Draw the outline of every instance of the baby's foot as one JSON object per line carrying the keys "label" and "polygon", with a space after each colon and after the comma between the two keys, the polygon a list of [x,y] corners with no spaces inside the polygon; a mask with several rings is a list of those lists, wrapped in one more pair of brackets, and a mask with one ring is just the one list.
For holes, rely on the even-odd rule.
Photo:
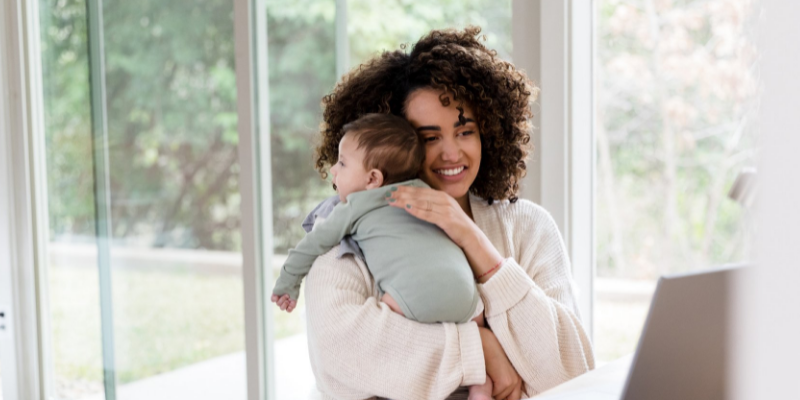
{"label": "baby's foot", "polygon": [[485,383],[480,385],[474,385],[469,388],[469,400],[493,400],[492,394],[493,384],[491,379],[487,374]]}
{"label": "baby's foot", "polygon": [[468,400],[494,400],[491,396],[491,394],[479,393],[472,393],[472,391],[470,391],[470,396],[469,394]]}

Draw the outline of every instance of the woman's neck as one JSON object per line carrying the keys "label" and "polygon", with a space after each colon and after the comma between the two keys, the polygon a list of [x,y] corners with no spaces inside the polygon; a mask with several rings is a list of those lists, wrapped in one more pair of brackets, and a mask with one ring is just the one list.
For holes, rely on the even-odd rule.
{"label": "woman's neck", "polygon": [[473,216],[469,199],[469,195],[468,193],[463,196],[459,198],[456,199],[457,202],[468,216],[471,218],[469,219],[474,219]]}

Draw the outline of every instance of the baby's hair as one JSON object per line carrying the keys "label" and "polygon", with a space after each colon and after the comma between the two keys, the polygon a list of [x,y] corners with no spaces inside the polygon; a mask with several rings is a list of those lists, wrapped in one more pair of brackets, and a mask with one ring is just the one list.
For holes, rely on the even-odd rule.
{"label": "baby's hair", "polygon": [[371,113],[363,116],[354,121],[344,125],[343,130],[345,134],[350,134],[358,143],[357,148],[365,150],[364,165],[365,170],[378,169],[383,175],[384,185],[410,180],[417,177],[425,158],[425,149],[417,132],[404,118],[389,114]]}

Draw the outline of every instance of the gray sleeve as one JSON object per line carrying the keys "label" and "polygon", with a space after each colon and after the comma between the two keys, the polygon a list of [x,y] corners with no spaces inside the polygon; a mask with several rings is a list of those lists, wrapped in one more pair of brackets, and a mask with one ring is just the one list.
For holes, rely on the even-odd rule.
{"label": "gray sleeve", "polygon": [[302,280],[308,273],[313,263],[317,257],[324,254],[341,241],[344,236],[350,234],[356,221],[363,213],[357,205],[349,201],[345,203],[338,203],[326,220],[320,223],[300,241],[296,247],[290,251],[288,257],[281,270],[280,275],[273,290],[273,294],[280,296],[287,293],[294,300],[298,300],[300,284]]}
{"label": "gray sleeve", "polygon": [[302,227],[306,233],[311,232],[317,218],[327,218],[334,208],[339,202],[339,195],[333,195],[324,200],[313,209],[306,217],[302,223]]}

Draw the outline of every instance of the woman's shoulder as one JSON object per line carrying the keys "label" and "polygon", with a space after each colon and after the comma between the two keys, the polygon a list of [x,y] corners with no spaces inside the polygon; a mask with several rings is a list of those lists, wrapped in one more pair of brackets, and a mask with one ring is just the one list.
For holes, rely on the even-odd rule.
{"label": "woman's shoulder", "polygon": [[549,231],[554,229],[557,234],[557,227],[553,218],[549,212],[542,206],[532,201],[520,198],[513,202],[507,199],[498,201],[493,201],[491,205],[486,200],[473,195],[473,213],[477,212],[484,215],[492,213],[495,218],[499,217],[503,223],[514,231],[525,230],[545,230]]}

